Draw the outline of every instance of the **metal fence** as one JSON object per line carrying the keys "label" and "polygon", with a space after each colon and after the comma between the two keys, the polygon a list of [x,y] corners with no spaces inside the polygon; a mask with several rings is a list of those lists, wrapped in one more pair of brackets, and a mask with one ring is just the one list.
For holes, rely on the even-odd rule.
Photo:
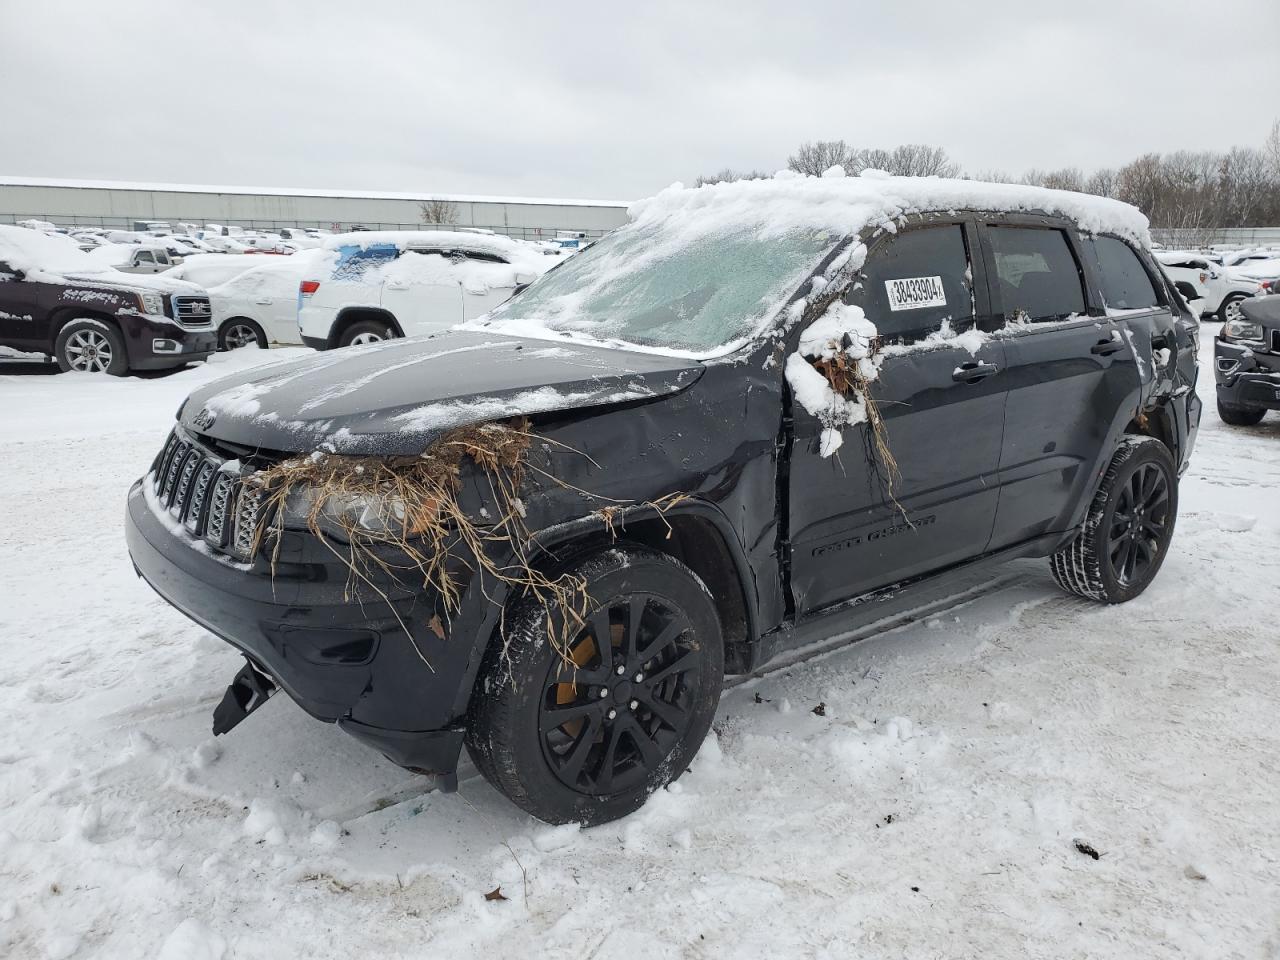
{"label": "metal fence", "polygon": [[[597,238],[608,232],[600,229],[524,227],[506,225],[405,223],[277,220],[219,220],[220,226],[234,226],[249,230],[277,232],[282,228],[295,229],[315,228],[336,232],[347,232],[354,228],[374,230],[486,230],[516,239],[531,240],[553,239],[563,235]],[[80,216],[69,220],[64,216],[46,214],[19,213],[15,214],[0,214],[0,222],[13,224],[25,220],[41,220],[53,223],[60,228],[132,230],[135,222],[142,222],[142,218]],[[176,229],[179,222],[192,222],[182,217],[148,217],[147,220],[168,223]]]}
{"label": "metal fence", "polygon": [[1153,228],[1151,232],[1154,240],[1168,248],[1197,248],[1218,245],[1241,249],[1253,247],[1280,247],[1280,227],[1247,227],[1243,228],[1226,228],[1215,230],[1186,230]]}

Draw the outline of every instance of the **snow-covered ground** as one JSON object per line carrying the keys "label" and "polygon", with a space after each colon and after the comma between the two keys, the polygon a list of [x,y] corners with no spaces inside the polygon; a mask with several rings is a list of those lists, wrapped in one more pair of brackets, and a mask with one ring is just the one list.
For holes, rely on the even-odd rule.
{"label": "snow-covered ground", "polygon": [[1200,388],[1208,404],[1170,558],[1151,590],[1125,607],[1103,608],[1059,594],[1041,563],[1020,565],[985,594],[887,633],[730,689],[692,771],[624,822],[587,830],[541,826],[509,805],[472,772],[456,795],[420,794],[420,782],[278,696],[227,738],[209,737],[210,713],[240,657],[164,604],[132,573],[121,534],[125,491],[158,449],[181,397],[217,373],[301,351],[244,351],[162,379],[51,376],[38,365],[0,365],[0,956],[197,960],[302,957],[979,957],[1280,957],[1280,629],[1280,416],[1250,430],[1224,427],[1214,414],[1208,366]]}

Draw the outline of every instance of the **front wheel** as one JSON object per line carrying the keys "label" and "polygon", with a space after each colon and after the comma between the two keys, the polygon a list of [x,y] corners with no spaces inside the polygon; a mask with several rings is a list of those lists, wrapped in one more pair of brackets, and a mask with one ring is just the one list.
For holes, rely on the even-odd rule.
{"label": "front wheel", "polygon": [[640,547],[622,546],[591,556],[566,572],[585,579],[589,601],[586,622],[559,651],[548,639],[546,611],[540,604],[522,602],[507,616],[505,636],[496,638],[482,666],[470,709],[467,736],[468,751],[484,776],[518,806],[546,822],[595,824],[613,820],[637,810],[652,793],[683,773],[709,731],[723,683],[723,639],[715,606],[705,584],[687,567],[666,555]]}
{"label": "front wheel", "polygon": [[1170,452],[1160,440],[1151,437],[1125,436],[1094,498],[1082,530],[1072,542],[1051,557],[1051,571],[1060,588],[1080,596],[1106,603],[1123,603],[1140,595],[1155,577],[1168,550],[1176,521],[1178,493],[1177,474]]}
{"label": "front wheel", "polygon": [[1242,407],[1224,404],[1220,399],[1217,403],[1217,408],[1220,419],[1226,424],[1236,426],[1256,426],[1265,416],[1266,410],[1262,408]]}
{"label": "front wheel", "polygon": [[103,373],[123,377],[128,371],[128,358],[123,338],[118,330],[107,322],[91,318],[71,320],[60,331],[55,342],[55,357],[62,372]]}

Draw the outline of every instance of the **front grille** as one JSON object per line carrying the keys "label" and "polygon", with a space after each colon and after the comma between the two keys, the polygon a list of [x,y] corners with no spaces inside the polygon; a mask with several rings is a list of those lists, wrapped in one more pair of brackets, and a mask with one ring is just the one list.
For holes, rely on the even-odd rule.
{"label": "front grille", "polygon": [[233,554],[242,560],[251,556],[264,497],[261,490],[245,487],[238,474],[224,471],[224,461],[200,445],[187,440],[176,429],[170,436],[155,463],[152,478],[152,489],[160,504],[194,536],[203,540],[216,550]]}
{"label": "front grille", "polygon": [[1280,328],[1272,330],[1270,336],[1270,350],[1274,353],[1280,353]]}
{"label": "front grille", "polygon": [[209,298],[194,296],[175,296],[173,300],[175,319],[184,326],[198,327],[208,325],[212,319],[212,310]]}

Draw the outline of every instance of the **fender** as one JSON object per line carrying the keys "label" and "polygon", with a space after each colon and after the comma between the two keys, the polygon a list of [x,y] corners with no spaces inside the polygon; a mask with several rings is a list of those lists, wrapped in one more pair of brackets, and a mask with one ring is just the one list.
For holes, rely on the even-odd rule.
{"label": "fender", "polygon": [[[640,504],[623,509],[615,518],[620,540],[625,540],[625,528],[627,524],[690,516],[708,522],[719,537],[730,557],[743,596],[746,625],[746,645],[752,652],[759,646],[757,585],[745,552],[726,516],[716,505],[702,499],[688,498],[662,512],[649,504]],[[545,528],[532,536],[536,557],[549,564],[565,564],[587,549],[608,545],[610,541],[599,516],[588,515]],[[500,626],[502,612],[510,598],[510,591],[503,584],[500,588],[479,599],[489,608],[472,634],[476,638],[470,649],[464,674],[453,707],[454,717],[465,715],[481,663]]]}

